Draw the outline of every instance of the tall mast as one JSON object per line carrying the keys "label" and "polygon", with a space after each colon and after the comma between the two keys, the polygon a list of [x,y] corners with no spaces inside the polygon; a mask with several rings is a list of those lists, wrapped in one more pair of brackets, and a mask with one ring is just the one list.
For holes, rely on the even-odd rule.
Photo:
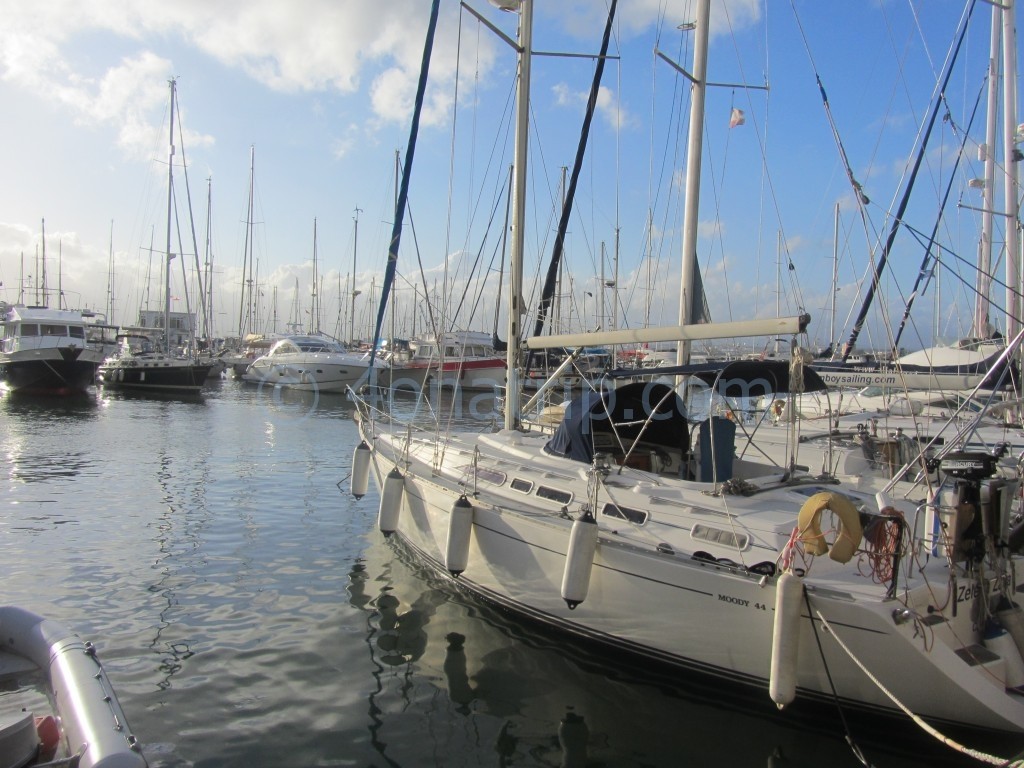
{"label": "tall mast", "polygon": [[107,292],[106,321],[112,324],[113,320],[114,290],[114,270],[113,247],[112,241],[113,237],[113,220],[111,220],[110,231],[108,261],[108,281]]}
{"label": "tall mast", "polygon": [[1014,339],[1021,327],[1021,284],[1019,223],[1018,178],[1017,164],[1014,159],[1015,154],[1017,70],[1016,63],[1017,50],[1015,20],[1015,10],[1016,0],[1006,0],[1002,7],[1003,37],[1003,127],[1004,201],[1007,219],[1006,230],[1006,292],[1007,320],[1006,339]]}
{"label": "tall mast", "polygon": [[241,297],[238,328],[238,335],[240,340],[244,339],[245,334],[254,331],[253,314],[253,276],[252,249],[254,165],[254,145],[250,145],[250,161],[249,184],[246,225],[243,258]]}
{"label": "tall mast", "polygon": [[170,270],[173,254],[171,250],[173,193],[173,161],[175,150],[173,132],[176,82],[173,78],[169,82],[170,91],[169,122],[168,178],[167,183],[167,219],[165,261],[164,310],[164,352],[169,355],[170,349]]}
{"label": "tall mast", "polygon": [[995,193],[994,189],[999,86],[999,48],[1001,36],[1002,12],[998,5],[992,5],[992,11],[988,68],[987,109],[985,143],[981,146],[984,153],[983,166],[981,217],[981,231],[979,245],[976,307],[972,335],[982,338],[990,336],[989,317],[989,307],[992,273],[992,254]]}
{"label": "tall mast", "polygon": [[212,177],[207,177],[208,187],[205,247],[204,261],[206,276],[205,317],[205,335],[208,345],[214,336],[213,319],[213,287],[212,283],[213,267],[213,258],[211,240],[212,216]]}
{"label": "tall mast", "polygon": [[319,333],[321,329],[320,324],[318,291],[317,236],[317,220],[314,216],[313,231],[313,249],[312,301],[310,324],[310,333]]}
{"label": "tall mast", "polygon": [[351,297],[350,310],[350,325],[349,344],[350,348],[354,347],[356,339],[355,328],[355,301],[360,292],[355,286],[357,263],[358,231],[359,214],[362,209],[355,207],[354,225],[352,267]]}
{"label": "tall mast", "polygon": [[829,341],[829,355],[830,359],[834,359],[835,355],[835,333],[836,311],[836,296],[838,284],[838,266],[840,227],[840,203],[836,202],[834,210],[834,233],[832,279],[830,320]]}
{"label": "tall mast", "polygon": [[521,322],[524,312],[522,289],[525,233],[526,193],[530,82],[532,47],[533,0],[521,0],[518,41],[519,74],[516,97],[516,111],[517,119],[515,133],[513,199],[511,233],[509,290],[510,294],[507,327],[507,358],[505,412],[505,429],[516,429],[520,423],[519,402],[521,383]]}
{"label": "tall mast", "polygon": [[[694,44],[694,60],[691,81],[691,104],[688,140],[683,231],[679,324],[684,325],[691,323],[694,303],[697,229],[699,209],[699,193],[701,173],[703,127],[706,85],[706,74],[709,28],[710,0],[700,0],[697,4]],[[678,343],[676,360],[677,364],[688,364],[690,357],[690,340],[682,340]]]}
{"label": "tall mast", "polygon": [[[45,219],[41,219],[41,255],[40,268],[37,272],[37,276],[36,284],[37,288],[36,293],[36,305],[43,306],[47,305],[46,294],[46,250],[45,227]],[[40,300],[40,285],[41,287],[42,295]],[[41,281],[38,276],[41,276]]]}

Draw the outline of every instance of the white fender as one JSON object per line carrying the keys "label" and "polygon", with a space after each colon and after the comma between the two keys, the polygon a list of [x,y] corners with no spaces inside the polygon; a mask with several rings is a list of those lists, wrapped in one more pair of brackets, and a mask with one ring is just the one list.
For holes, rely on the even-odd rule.
{"label": "white fender", "polygon": [[352,470],[351,491],[353,496],[357,499],[361,499],[367,491],[371,458],[371,450],[369,445],[365,441],[361,441],[354,451]]}
{"label": "white fender", "polygon": [[780,576],[777,583],[770,672],[770,696],[780,710],[795,699],[799,645],[800,623],[803,595],[803,585],[799,577],[788,571]]}
{"label": "white fender", "polygon": [[450,514],[445,553],[445,566],[453,576],[458,576],[465,570],[468,564],[469,549],[472,532],[474,508],[471,502],[463,495],[454,503]]}
{"label": "white fender", "polygon": [[598,541],[598,524],[589,510],[585,510],[581,516],[574,521],[572,526],[561,588],[561,594],[571,611],[585,600],[589,589],[589,583]]}
{"label": "white fender", "polygon": [[378,529],[386,535],[393,533],[397,529],[404,493],[404,477],[396,466],[388,474],[383,482],[378,517]]}

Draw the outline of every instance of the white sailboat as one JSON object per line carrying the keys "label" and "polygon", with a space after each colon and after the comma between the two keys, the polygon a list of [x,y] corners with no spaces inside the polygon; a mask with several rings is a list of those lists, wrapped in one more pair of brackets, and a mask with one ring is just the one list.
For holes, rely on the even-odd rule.
{"label": "white sailboat", "polygon": [[[361,443],[354,456],[352,491],[361,497],[371,474],[380,489],[379,528],[407,546],[424,563],[451,574],[462,587],[523,617],[611,650],[744,686],[784,707],[799,698],[889,715],[909,713],[927,728],[948,725],[1024,733],[1024,632],[1024,615],[1013,600],[1024,587],[1024,569],[1006,545],[1015,482],[997,477],[993,457],[966,452],[945,457],[943,486],[920,507],[850,488],[829,477],[733,456],[734,423],[718,416],[693,424],[677,391],[665,383],[638,382],[605,392],[591,392],[570,404],[556,433],[526,429],[519,419],[520,307],[514,302],[509,316],[508,379],[505,428],[493,433],[458,431],[433,434],[401,425],[359,400]],[[511,286],[512,302],[520,296],[533,0],[504,3],[519,12],[519,70]],[[730,335],[796,335],[806,318],[782,318],[760,323],[690,326],[530,339],[530,347],[673,340],[682,348],[691,340]],[[685,231],[695,235],[704,80],[710,1],[701,0],[697,12]],[[782,391],[799,391],[811,379],[797,363],[751,364],[747,372],[701,369],[705,381],[726,395],[735,390],[749,395],[769,381]],[[693,274],[691,241],[684,251],[684,276]],[[684,284],[681,317],[687,319],[692,290]]]}
{"label": "white sailboat", "polygon": [[214,363],[211,359],[200,363],[194,355],[182,356],[172,353],[171,346],[170,278],[171,262],[176,257],[172,249],[173,214],[173,165],[175,150],[174,126],[176,95],[176,81],[172,78],[169,82],[170,96],[169,147],[167,189],[167,220],[164,274],[164,305],[162,350],[158,348],[147,335],[127,333],[118,336],[120,344],[118,351],[99,366],[98,376],[104,387],[124,390],[194,394],[201,390]]}

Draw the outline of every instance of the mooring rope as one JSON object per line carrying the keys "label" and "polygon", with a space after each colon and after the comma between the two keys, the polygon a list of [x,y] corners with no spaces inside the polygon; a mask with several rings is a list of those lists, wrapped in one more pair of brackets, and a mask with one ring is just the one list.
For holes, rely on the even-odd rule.
{"label": "mooring rope", "polygon": [[1024,768],[1024,758],[1019,757],[1009,760],[995,756],[964,746],[940,732],[913,712],[879,681],[853,653],[839,637],[820,611],[814,610],[821,622],[824,629],[831,634],[841,648],[849,657],[888,698],[920,727],[932,736],[947,746],[982,762],[1007,768]]}

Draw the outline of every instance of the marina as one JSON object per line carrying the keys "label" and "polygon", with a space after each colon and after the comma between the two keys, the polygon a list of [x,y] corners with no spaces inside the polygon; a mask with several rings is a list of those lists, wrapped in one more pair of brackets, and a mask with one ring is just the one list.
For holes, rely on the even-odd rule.
{"label": "marina", "polygon": [[[1015,3],[950,7],[923,25],[916,9],[861,12],[913,36],[905,54],[892,45],[908,116],[894,113],[886,74],[855,83],[826,42],[841,15],[794,2],[784,30],[760,7],[700,0],[654,10],[608,0],[578,25],[536,0],[492,0],[486,9],[434,0],[404,20],[409,32],[383,55],[402,62],[369,85],[373,136],[316,138],[318,171],[350,170],[344,191],[309,198],[332,213],[299,210],[313,175],[281,176],[281,138],[314,121],[337,128],[340,100],[305,101],[306,92],[351,98],[337,61],[319,61],[313,87],[268,51],[264,78],[235,60],[258,90],[300,94],[311,115],[281,107],[264,173],[293,197],[273,214],[313,221],[312,260],[268,234],[250,143],[246,211],[236,222],[242,265],[224,266],[213,211],[212,163],[224,104],[199,78],[190,79],[187,128],[176,75],[170,77],[155,169],[138,201],[137,254],[115,253],[112,221],[104,276],[81,265],[66,292],[62,234],[47,267],[45,222],[31,263],[20,250],[0,347],[0,426],[7,514],[0,516],[0,768],[176,768],[180,766],[650,766],[701,765],[1024,766],[1024,431],[1021,420],[1022,283],[1018,169],[1024,137],[1017,106]],[[384,188],[370,264],[359,269],[359,195]],[[754,81],[761,28],[802,60]],[[382,183],[370,158],[400,122],[409,131]],[[818,262],[826,238],[811,207],[834,204],[830,287]],[[188,177],[207,167],[205,241],[201,248]],[[774,115],[784,114],[786,145],[767,152],[768,91]],[[281,37],[313,65],[321,45],[292,29]],[[761,250],[776,227],[774,309]],[[353,212],[350,247],[338,248],[339,200]],[[642,37],[654,43],[654,73],[635,70]],[[896,133],[869,150],[862,133],[876,124]],[[161,82],[140,68],[135,73],[152,105]],[[960,296],[961,308],[939,296],[939,270]],[[315,13],[301,24],[311,32],[338,26]],[[840,190],[818,177],[832,154]],[[862,86],[873,104],[843,115]],[[649,148],[625,139],[649,121]],[[634,99],[651,94],[651,115],[639,120]],[[93,306],[105,277],[105,311],[68,308]],[[805,132],[812,96],[825,108]],[[930,307],[910,310],[934,281]],[[815,130],[833,139],[810,150]]]}
{"label": "marina", "polygon": [[[5,448],[1,602],[27,605],[95,643],[134,733],[152,767],[223,766],[399,765],[403,766],[722,765],[767,766],[858,765],[833,707],[818,704],[779,713],[769,699],[696,677],[669,674],[656,665],[631,665],[512,617],[462,592],[453,579],[422,570],[376,531],[378,500],[373,488],[358,502],[348,494],[352,451],[358,441],[353,408],[342,396],[276,390],[225,379],[206,385],[202,399],[145,397],[100,389],[79,400],[0,397],[0,439]],[[851,738],[878,768],[979,764],[906,726],[851,721]],[[1009,757],[1022,747],[1018,738],[978,737],[970,746]],[[456,408],[467,422],[487,407],[467,395]]]}

